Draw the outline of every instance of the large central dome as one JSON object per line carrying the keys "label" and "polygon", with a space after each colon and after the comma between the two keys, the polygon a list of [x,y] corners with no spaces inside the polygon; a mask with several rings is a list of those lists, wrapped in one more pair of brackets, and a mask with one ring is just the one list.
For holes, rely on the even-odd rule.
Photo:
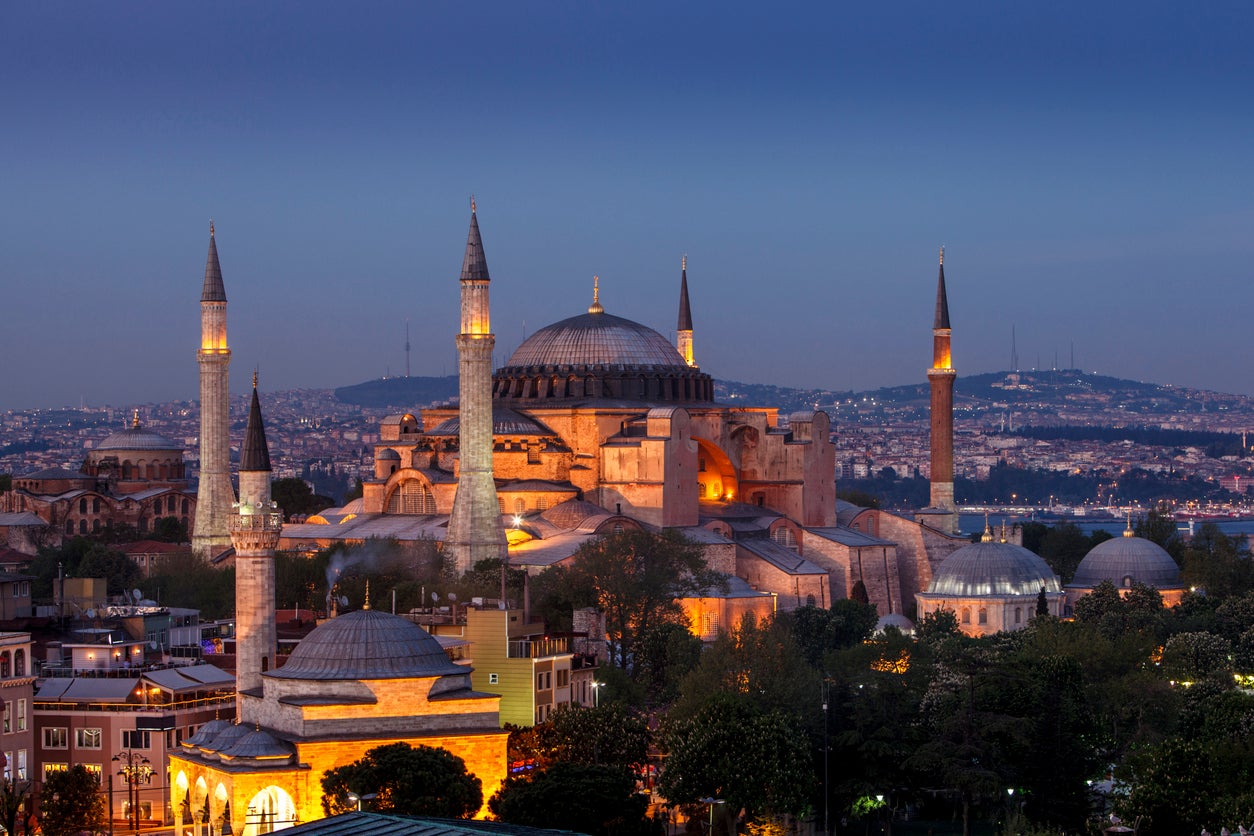
{"label": "large central dome", "polygon": [[659,404],[670,403],[707,403],[713,400],[713,378],[686,363],[675,346],[653,329],[627,319],[607,314],[596,301],[587,313],[569,318],[543,328],[524,341],[494,376],[494,398],[527,402],[531,404],[593,400]]}
{"label": "large central dome", "polygon": [[687,369],[686,365],[674,346],[659,333],[648,327],[630,320],[604,313],[588,313],[566,319],[541,329],[521,344],[507,362],[506,367],[585,365],[673,366]]}
{"label": "large central dome", "polygon": [[363,680],[444,676],[470,673],[469,669],[454,664],[434,637],[408,620],[384,612],[363,609],[342,615],[320,625],[298,644],[285,665],[266,675],[286,679],[323,680]]}

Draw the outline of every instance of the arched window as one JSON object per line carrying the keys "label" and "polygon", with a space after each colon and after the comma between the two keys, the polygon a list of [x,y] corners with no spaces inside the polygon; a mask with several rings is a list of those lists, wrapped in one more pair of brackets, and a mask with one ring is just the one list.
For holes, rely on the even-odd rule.
{"label": "arched window", "polygon": [[403,482],[393,491],[388,504],[388,514],[432,515],[436,513],[435,497],[423,481],[410,479]]}
{"label": "arched window", "polygon": [[962,624],[971,624],[971,614],[970,609],[964,607],[961,611],[961,618],[960,620]]}
{"label": "arched window", "polygon": [[79,504],[79,513],[83,514],[87,513],[87,502],[86,497],[81,497]]}
{"label": "arched window", "polygon": [[514,513],[520,515],[526,511],[526,503],[524,498],[519,497],[514,500]]}
{"label": "arched window", "polygon": [[817,603],[817,598],[812,594],[808,594],[806,600],[806,605],[810,607],[814,607]]}
{"label": "arched window", "polygon": [[791,528],[784,525],[780,525],[771,532],[772,540],[778,544],[797,552],[798,547],[795,534]]}
{"label": "arched window", "polygon": [[11,674],[10,656],[7,650],[2,654],[0,654],[0,678],[9,678]]}
{"label": "arched window", "polygon": [[978,611],[978,623],[981,625],[986,625],[988,622],[988,617],[986,608],[981,607]]}
{"label": "arched window", "polygon": [[14,675],[20,677],[26,675],[26,657],[24,649],[18,648],[14,655]]}

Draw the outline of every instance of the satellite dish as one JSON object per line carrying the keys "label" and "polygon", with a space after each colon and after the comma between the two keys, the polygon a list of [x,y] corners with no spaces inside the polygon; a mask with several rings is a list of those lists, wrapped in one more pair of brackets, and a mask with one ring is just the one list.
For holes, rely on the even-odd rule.
{"label": "satellite dish", "polygon": [[96,611],[93,609],[88,609],[85,613],[86,617],[93,620],[96,616]]}
{"label": "satellite dish", "polygon": [[136,588],[131,591],[131,596],[135,601],[139,601],[143,596],[141,590]]}
{"label": "satellite dish", "polygon": [[449,593],[448,595],[448,599],[453,602],[457,602],[457,595],[454,593]]}
{"label": "satellite dish", "polygon": [[156,641],[152,640],[153,641],[149,641],[148,645],[150,649],[155,650],[157,649],[158,645]]}
{"label": "satellite dish", "polygon": [[433,592],[432,591],[431,596],[433,602],[438,602],[440,599],[439,593]]}
{"label": "satellite dish", "polygon": [[349,600],[347,596],[341,595],[338,600],[340,606],[348,606]]}

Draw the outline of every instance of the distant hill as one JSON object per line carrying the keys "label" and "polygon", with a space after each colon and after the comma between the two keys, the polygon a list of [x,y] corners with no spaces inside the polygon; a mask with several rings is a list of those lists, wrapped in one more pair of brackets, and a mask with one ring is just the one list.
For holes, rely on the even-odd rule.
{"label": "distant hill", "polygon": [[[1254,415],[1254,402],[1248,397],[1129,380],[1072,370],[997,372],[966,376],[959,375],[955,384],[955,404],[958,409],[976,412],[1010,410],[1047,414],[1052,407],[1099,412],[1116,409],[1125,416],[1223,412]],[[734,406],[776,407],[783,413],[821,409],[846,417],[889,409],[899,418],[924,417],[930,400],[928,382],[858,392],[798,388],[715,380],[715,401]],[[413,409],[449,402],[457,397],[457,376],[439,377],[399,377],[380,379],[334,390],[335,398],[343,403],[375,408]]]}
{"label": "distant hill", "polygon": [[453,375],[444,377],[395,377],[378,379],[335,389],[334,397],[342,403],[371,408],[393,408],[407,410],[448,402],[458,396],[458,376]]}

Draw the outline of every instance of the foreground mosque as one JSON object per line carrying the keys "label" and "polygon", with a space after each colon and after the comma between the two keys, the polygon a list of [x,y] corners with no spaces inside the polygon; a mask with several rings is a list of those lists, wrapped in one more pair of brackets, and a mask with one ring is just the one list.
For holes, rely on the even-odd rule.
{"label": "foreground mosque", "polygon": [[[495,372],[489,366],[493,341],[488,308],[489,271],[474,206],[461,275],[460,404],[391,416],[382,422],[373,478],[364,481],[362,499],[283,529],[280,548],[302,550],[378,537],[442,542],[459,572],[507,551],[510,563],[534,571],[566,561],[589,539],[622,529],[678,530],[703,547],[710,567],[739,579],[730,594],[738,604],[711,600],[705,624],[727,623],[755,595],[766,612],[811,604],[826,607],[862,588],[883,615],[904,613],[945,555],[968,542],[957,536],[952,484],[952,422],[947,417],[933,424],[934,506],[908,518],[837,502],[835,457],[830,419],[822,410],[782,414],[775,408],[733,407],[714,401],[714,381],[698,364],[686,257],[681,264],[676,340],[606,310],[596,279],[589,308],[532,333]],[[951,411],[954,372],[949,357],[949,322],[942,259],[934,334],[933,405]]]}

